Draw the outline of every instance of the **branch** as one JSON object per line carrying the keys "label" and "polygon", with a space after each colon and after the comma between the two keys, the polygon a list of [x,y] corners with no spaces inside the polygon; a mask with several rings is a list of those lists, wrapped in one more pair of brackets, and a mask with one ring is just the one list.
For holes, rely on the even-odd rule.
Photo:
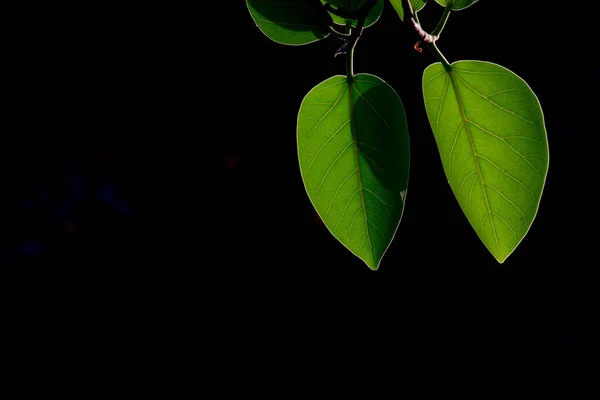
{"label": "branch", "polygon": [[440,61],[446,68],[450,68],[450,64],[438,48],[436,42],[439,38],[439,36],[445,25],[452,9],[452,0],[448,3],[444,12],[437,26],[431,35],[422,28],[413,10],[409,0],[401,0],[406,13],[409,17],[413,27],[420,39],[414,46],[415,50],[419,52],[423,51],[419,44],[425,43],[429,49]]}
{"label": "branch", "polygon": [[[338,38],[343,39],[345,43],[335,52],[334,57],[341,55],[346,55],[347,77],[350,82],[353,78],[353,54],[354,48],[363,31],[365,20],[368,15],[373,8],[380,0],[366,0],[366,2],[358,9],[349,13],[341,8],[335,9],[328,3],[324,4],[325,10],[336,16],[346,19],[346,33],[342,34],[330,26],[329,28],[331,33]],[[356,20],[356,27],[352,29],[352,24],[351,20]]]}
{"label": "branch", "polygon": [[354,49],[358,40],[361,36],[363,31],[363,27],[365,18],[361,16],[358,20],[356,29],[352,29],[351,23],[347,23],[346,30],[350,32],[350,38],[341,49],[346,55],[346,62],[347,78],[348,82],[352,82],[354,75],[353,65]]}
{"label": "branch", "polygon": [[328,27],[330,33],[337,38],[343,40],[349,40],[351,36],[352,35],[342,33],[338,31],[330,25]]}
{"label": "branch", "polygon": [[403,8],[405,9],[405,13],[409,18],[412,24],[415,31],[420,38],[420,41],[414,46],[417,50],[420,42],[433,43],[437,40],[439,36],[430,34],[423,29],[418,21],[414,12],[411,4],[409,0],[402,0]]}
{"label": "branch", "polygon": [[443,14],[438,23],[438,24],[432,33],[432,36],[436,36],[439,38],[440,35],[445,26],[448,19],[452,10],[452,2],[450,2],[445,9]]}

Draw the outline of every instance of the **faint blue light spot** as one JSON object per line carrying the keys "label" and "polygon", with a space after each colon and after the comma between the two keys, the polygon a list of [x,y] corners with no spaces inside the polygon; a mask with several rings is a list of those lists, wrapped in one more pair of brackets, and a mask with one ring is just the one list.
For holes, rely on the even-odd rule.
{"label": "faint blue light spot", "polygon": [[28,242],[25,242],[21,244],[20,248],[21,252],[23,252],[29,254],[34,254],[39,252],[42,248],[42,242],[40,241],[32,241]]}
{"label": "faint blue light spot", "polygon": [[117,199],[115,194],[114,185],[110,182],[106,182],[100,191],[100,195],[101,199],[107,203],[116,210],[121,213],[128,214],[131,212],[131,209],[125,204]]}

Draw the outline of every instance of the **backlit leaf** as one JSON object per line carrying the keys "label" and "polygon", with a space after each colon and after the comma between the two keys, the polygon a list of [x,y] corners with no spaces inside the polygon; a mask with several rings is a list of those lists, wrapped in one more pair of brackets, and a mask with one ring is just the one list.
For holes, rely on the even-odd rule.
{"label": "backlit leaf", "polygon": [[[341,7],[345,11],[351,12],[355,11],[365,4],[367,0],[321,0],[322,4],[328,3],[335,7],[336,9]],[[384,0],[379,0],[377,4],[371,9],[365,20],[363,27],[366,28],[372,26],[380,17],[382,13],[384,4]],[[345,25],[346,21],[344,18],[331,14],[331,16],[334,22],[339,25]],[[352,25],[356,27],[356,20],[354,20]]]}
{"label": "backlit leaf", "polygon": [[394,90],[377,76],[358,73],[350,84],[345,76],[335,76],[314,87],[304,98],[298,116],[297,135],[299,160],[303,181],[310,200],[329,231],[345,246],[372,269],[377,269],[382,258],[394,236],[402,215],[408,182],[409,162],[409,140],[406,118],[402,102]]}
{"label": "backlit leaf", "polygon": [[260,30],[267,36],[275,42],[288,45],[301,45],[311,43],[327,37],[329,33],[328,25],[332,24],[331,18],[318,0],[247,0],[247,5],[251,15]]}
{"label": "backlit leaf", "polygon": [[437,3],[443,6],[447,6],[451,1],[453,2],[452,6],[452,10],[458,11],[459,10],[469,7],[478,1],[479,0],[435,0]]}
{"label": "backlit leaf", "polygon": [[[404,11],[402,3],[404,1],[400,0],[389,0],[389,1],[393,7],[395,9],[401,20],[404,20]],[[426,4],[426,0],[409,0],[413,10],[413,12],[417,12],[423,8]]]}
{"label": "backlit leaf", "polygon": [[438,147],[446,176],[457,200],[473,228],[488,249],[501,264],[511,254],[527,233],[536,215],[547,175],[549,158],[547,138],[542,110],[537,98],[525,81],[506,68],[493,63],[478,61],[461,61],[453,63],[447,70],[440,62],[431,65],[424,71],[423,82],[424,99],[428,116]]}

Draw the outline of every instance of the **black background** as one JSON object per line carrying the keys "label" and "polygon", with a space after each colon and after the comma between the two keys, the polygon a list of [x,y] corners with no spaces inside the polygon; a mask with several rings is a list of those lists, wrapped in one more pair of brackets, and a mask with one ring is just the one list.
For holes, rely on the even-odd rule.
{"label": "black background", "polygon": [[[278,297],[295,302],[295,307],[323,318],[335,336],[349,336],[362,346],[371,342],[385,343],[384,348],[403,347],[411,340],[426,348],[450,349],[470,353],[499,353],[513,350],[521,356],[531,352],[552,357],[570,356],[583,351],[583,314],[590,263],[591,236],[583,231],[582,198],[587,179],[585,171],[593,166],[592,150],[573,138],[587,129],[582,121],[583,101],[579,91],[597,80],[597,71],[583,69],[586,54],[580,52],[578,42],[562,30],[559,10],[545,10],[543,16],[538,2],[519,2],[518,10],[502,6],[501,2],[482,1],[469,9],[453,13],[438,44],[449,60],[476,59],[499,63],[523,77],[533,89],[544,109],[550,149],[550,167],[539,212],[527,236],[503,265],[498,264],[475,235],[448,187],[423,105],[421,83],[422,71],[436,59],[428,52],[418,53],[411,49],[416,40],[387,4],[380,22],[365,31],[356,48],[355,72],[371,72],[388,82],[400,95],[407,113],[411,142],[411,170],[405,212],[394,240],[375,273],[340,245],[318,221],[302,185],[296,156],[295,126],[298,107],[305,94],[315,85],[333,75],[344,73],[344,59],[332,57],[340,43],[333,38],[303,47],[286,47],[270,41],[242,15],[236,26],[243,30],[242,43],[234,58],[242,62],[239,97],[246,99],[236,120],[242,120],[238,129],[220,134],[227,225],[223,236],[225,261],[230,267],[230,280],[239,275],[258,279],[253,284],[272,297],[267,304],[281,307]],[[443,9],[430,3],[419,15],[425,29],[433,29]]]}
{"label": "black background", "polygon": [[[498,264],[472,230],[448,187],[422,101],[421,80],[423,70],[436,59],[429,53],[412,50],[416,39],[386,2],[382,19],[365,31],[356,48],[355,71],[376,74],[399,93],[407,113],[411,144],[410,182],[404,214],[394,240],[375,272],[341,246],[317,220],[299,174],[295,133],[297,110],[306,92],[332,75],[344,73],[344,59],[332,57],[342,42],[331,38],[306,46],[284,46],[270,41],[254,24],[243,1],[217,2],[215,13],[195,6],[51,9],[39,16],[42,23],[23,59],[17,58],[17,91],[8,114],[15,120],[13,140],[6,139],[2,172],[6,185],[1,261],[21,292],[38,319],[58,329],[70,324],[80,326],[78,342],[100,331],[105,343],[129,346],[143,359],[143,347],[161,335],[158,348],[172,347],[207,355],[217,350],[224,369],[252,369],[253,360],[265,359],[277,366],[295,366],[303,360],[326,370],[331,365],[355,366],[359,356],[378,364],[407,358],[424,367],[431,360],[493,360],[508,354],[511,363],[542,359],[561,369],[588,353],[586,324],[595,312],[590,306],[596,237],[593,182],[596,102],[584,100],[583,93],[599,79],[578,28],[565,22],[565,11],[532,0],[511,8],[501,1],[483,0],[466,10],[452,14],[438,45],[449,60],[479,59],[504,65],[527,81],[543,106],[550,149],[550,167],[539,211],[527,236],[504,264]],[[34,212],[16,210],[40,185],[55,191],[59,200],[73,195],[62,166],[67,163],[90,188],[66,217],[56,217],[51,206],[39,205]],[[444,9],[431,3],[419,15],[425,29],[432,30]],[[127,211],[95,195],[109,181]],[[43,246],[32,254],[18,250],[20,244],[34,239]],[[225,15],[217,25],[216,12]]]}

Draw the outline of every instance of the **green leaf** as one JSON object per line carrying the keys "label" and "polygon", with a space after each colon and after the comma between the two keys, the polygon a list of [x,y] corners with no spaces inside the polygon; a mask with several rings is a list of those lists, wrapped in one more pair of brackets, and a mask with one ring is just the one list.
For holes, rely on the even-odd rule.
{"label": "green leaf", "polygon": [[[367,0],[321,0],[322,4],[328,3],[337,9],[341,7],[345,11],[351,12],[355,11],[365,4]],[[373,7],[365,19],[363,28],[368,28],[378,21],[382,13],[384,4],[383,0],[379,0],[377,4]],[[331,14],[331,16],[334,22],[339,25],[346,25],[346,20],[338,16]],[[357,20],[352,20],[352,26],[356,27]]]}
{"label": "green leaf", "polygon": [[321,1],[323,4],[328,3],[337,9],[338,8],[343,7],[347,7],[347,0],[321,0]]}
{"label": "green leaf", "polygon": [[332,24],[331,18],[318,0],[247,0],[247,5],[251,15],[260,30],[268,37],[275,42],[288,45],[301,45],[311,43],[323,39],[329,35],[328,25]]}
{"label": "green leaf", "polygon": [[408,182],[409,168],[409,141],[406,117],[402,103],[396,92],[380,78],[367,74],[357,74],[350,84],[345,76],[335,76],[314,87],[303,100],[298,117],[297,134],[299,162],[305,187],[312,204],[331,233],[354,254],[365,262],[371,269],[376,270],[396,231],[402,215]]}
{"label": "green leaf", "polygon": [[453,63],[447,70],[440,62],[430,65],[425,71],[423,77],[423,91],[427,113],[438,147],[446,176],[457,200],[473,228],[490,252],[501,263],[511,254],[527,233],[536,215],[547,175],[549,158],[547,137],[542,110],[537,98],[525,81],[509,70],[496,64],[479,61],[461,61]]}
{"label": "green leaf", "polygon": [[[389,1],[398,14],[401,20],[404,20],[404,11],[402,3],[402,0],[389,0]],[[426,1],[424,0],[410,0],[410,3],[414,12],[418,12],[420,10],[426,5]]]}
{"label": "green leaf", "polygon": [[435,0],[437,3],[443,6],[447,6],[451,1],[453,2],[452,6],[452,10],[456,11],[464,9],[469,7],[478,1],[479,0]]}

